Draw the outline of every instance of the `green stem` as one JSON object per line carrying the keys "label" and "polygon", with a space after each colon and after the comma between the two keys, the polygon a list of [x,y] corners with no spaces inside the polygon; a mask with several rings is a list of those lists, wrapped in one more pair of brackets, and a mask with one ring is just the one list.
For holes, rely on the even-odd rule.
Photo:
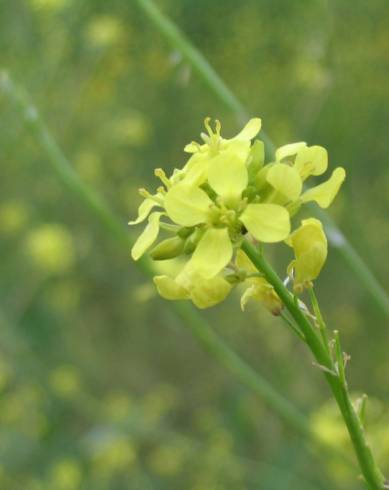
{"label": "green stem", "polygon": [[[194,70],[227,109],[235,114],[240,124],[248,119],[248,111],[220,77],[204,56],[172,21],[158,9],[153,0],[136,0],[139,6],[162,35],[167,39],[174,49],[178,50],[186,61],[192,66]],[[327,214],[316,206],[312,207],[313,213],[324,222],[330,244],[338,251],[341,257],[348,265],[358,279],[359,283],[364,286],[374,302],[384,315],[389,318],[389,295],[383,288],[370,269],[341,231]],[[260,136],[264,143],[267,157],[270,161],[274,156],[275,146],[271,139],[262,130]]]}
{"label": "green stem", "polygon": [[282,311],[280,315],[284,321],[289,327],[293,333],[297,335],[301,340],[305,342],[305,338],[301,331],[299,329],[294,323],[294,322],[290,320],[284,311]]}
{"label": "green stem", "polygon": [[[342,377],[338,373],[343,372],[344,366],[339,371],[323,341],[295,301],[294,297],[284,285],[280,278],[256,247],[245,240],[242,245],[243,250],[260,272],[264,274],[267,280],[274,288],[283,303],[305,336],[306,342],[319,365],[323,368],[323,372],[339,407],[352,441],[363,476],[370,489],[375,490],[382,490],[384,486],[384,478],[375,461],[365,436],[361,422],[354,408],[346,385]],[[338,357],[338,363],[343,361]]]}
{"label": "green stem", "polygon": [[308,290],[316,320],[322,337],[323,344],[329,354],[329,343],[328,332],[322,315],[319,306],[317,298],[314,291],[313,287]]}

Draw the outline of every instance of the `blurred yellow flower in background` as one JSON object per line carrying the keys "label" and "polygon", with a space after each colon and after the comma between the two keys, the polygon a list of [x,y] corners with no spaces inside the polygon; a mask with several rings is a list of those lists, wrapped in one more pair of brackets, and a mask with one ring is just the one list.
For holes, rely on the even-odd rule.
{"label": "blurred yellow flower in background", "polygon": [[34,265],[48,273],[62,273],[69,269],[74,265],[75,259],[75,251],[72,236],[65,226],[57,224],[43,224],[29,232],[26,238],[25,248],[27,253]]}

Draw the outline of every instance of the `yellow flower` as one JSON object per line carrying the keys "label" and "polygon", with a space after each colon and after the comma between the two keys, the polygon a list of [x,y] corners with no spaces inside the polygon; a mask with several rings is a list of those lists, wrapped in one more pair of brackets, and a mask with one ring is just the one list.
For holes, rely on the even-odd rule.
{"label": "yellow flower", "polygon": [[276,152],[276,162],[264,168],[262,173],[259,177],[259,183],[263,186],[264,180],[271,185],[275,192],[272,196],[273,201],[289,206],[289,209],[298,209],[298,205],[311,201],[315,201],[320,207],[325,208],[329,207],[339,190],[345,178],[345,170],[341,167],[336,168],[329,179],[325,182],[303,192],[303,183],[310,176],[318,176],[323,174],[327,170],[328,164],[328,158],[327,151],[322,146],[307,146],[305,142],[299,142],[279,147]]}
{"label": "yellow flower", "polygon": [[[197,271],[205,277],[212,277],[222,270],[231,260],[233,253],[233,245],[241,240],[245,228],[259,241],[270,243],[284,240],[289,235],[290,229],[289,213],[284,207],[274,204],[257,203],[249,204],[240,197],[245,187],[247,181],[241,177],[234,178],[234,173],[226,170],[220,179],[210,176],[208,181],[212,188],[217,187],[218,197],[214,202],[203,189],[182,183],[171,188],[165,196],[165,207],[167,214],[174,223],[186,227],[203,225],[204,231],[193,254],[186,267]],[[243,170],[248,173],[244,166]]]}
{"label": "yellow flower", "polygon": [[[150,255],[153,260],[162,260],[185,256],[182,268],[176,277],[156,276],[154,281],[161,296],[170,300],[188,299],[200,308],[209,307],[223,300],[235,284],[245,281],[248,286],[241,300],[242,309],[250,299],[260,300],[273,314],[279,314],[282,307],[281,301],[270,284],[254,270],[252,265],[238,266],[240,250],[243,239],[267,243],[287,241],[294,249],[296,258],[288,268],[294,271],[296,291],[309,286],[319,273],[327,255],[327,244],[320,222],[313,219],[303,221],[302,226],[289,237],[291,229],[290,219],[305,202],[314,201],[323,208],[328,207],[335,197],[345,177],[345,170],[338,166],[328,180],[314,187],[304,190],[305,182],[309,177],[322,175],[328,168],[328,153],[322,146],[308,146],[304,141],[278,147],[274,162],[265,163],[264,144],[259,140],[252,141],[261,129],[261,119],[252,118],[239,134],[229,140],[222,137],[220,121],[216,122],[213,130],[208,117],[205,121],[206,133],[201,134],[203,144],[192,142],[184,148],[191,155],[183,168],[174,170],[169,178],[162,169],[155,169],[155,175],[163,182],[154,195],[143,189],[139,192],[145,198],[138,210],[138,217],[129,223],[134,226],[148,219],[147,225],[136,241],[130,253],[136,261],[153,246]],[[154,246],[161,230],[170,235]]]}
{"label": "yellow flower", "polygon": [[[183,171],[175,171],[169,180],[160,168],[155,172],[167,189],[160,188],[156,194],[152,195],[143,190],[142,193],[146,198],[138,210],[138,218],[129,224],[137,224],[144,220],[155,206],[163,207],[165,212],[154,212],[150,214],[148,224],[132,248],[132,256],[136,261],[150,248],[158,237],[161,217],[167,215],[176,226],[181,227],[202,227],[203,233],[196,244],[196,248],[187,265],[188,270],[195,271],[203,277],[215,277],[229,262],[233,254],[233,245],[241,240],[243,230],[247,230],[259,241],[270,243],[284,240],[290,233],[290,221],[288,211],[280,205],[256,202],[250,203],[242,195],[249,183],[249,173],[247,163],[262,160],[256,145],[256,152],[250,153],[250,139],[256,135],[260,128],[260,119],[252,119],[236,137],[229,140],[223,139],[220,135],[220,122],[214,134],[206,120],[209,136],[204,136],[205,144],[194,148],[201,157],[201,164],[206,171],[192,173],[193,167],[184,167]],[[199,186],[200,180],[192,176],[196,173],[197,177],[202,173],[201,181],[206,178],[208,189]],[[243,144],[246,148],[246,152],[241,151]],[[252,161],[247,162],[250,156]]]}
{"label": "yellow flower", "polygon": [[302,225],[289,236],[287,243],[294,249],[295,259],[288,265],[288,271],[294,273],[294,288],[296,292],[300,292],[306,287],[310,287],[313,280],[317,278],[325,262],[327,255],[327,240],[321,222],[313,217],[302,221]]}
{"label": "yellow flower", "polygon": [[204,142],[202,145],[196,142],[191,143],[185,147],[184,151],[192,154],[183,169],[183,179],[187,184],[201,185],[208,179],[208,170],[212,167],[220,168],[221,164],[224,169],[228,166],[223,164],[225,157],[233,155],[236,160],[245,165],[250,156],[250,147],[251,141],[259,132],[261,128],[261,121],[258,117],[250,120],[238,135],[230,139],[225,139],[220,135],[221,127],[220,121],[216,120],[214,131],[210,125],[210,119],[208,116],[204,123],[208,134],[201,132],[201,137]]}

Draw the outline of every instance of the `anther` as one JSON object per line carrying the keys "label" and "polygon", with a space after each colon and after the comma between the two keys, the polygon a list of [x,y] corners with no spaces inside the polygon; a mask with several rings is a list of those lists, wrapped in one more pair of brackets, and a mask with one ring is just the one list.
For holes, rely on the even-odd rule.
{"label": "anther", "polygon": [[162,168],[158,168],[154,170],[154,175],[159,178],[166,187],[169,188],[171,187],[171,183],[169,179],[167,177],[163,169]]}

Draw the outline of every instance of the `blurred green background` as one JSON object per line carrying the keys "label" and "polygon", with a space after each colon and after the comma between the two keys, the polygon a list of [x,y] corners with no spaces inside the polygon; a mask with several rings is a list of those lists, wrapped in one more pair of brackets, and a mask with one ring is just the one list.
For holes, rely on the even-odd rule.
{"label": "blurred green background", "polygon": [[[0,488],[6,490],[144,490],[359,489],[356,473],[335,457],[309,452],[298,435],[197,345],[186,325],[171,314],[170,304],[157,298],[151,281],[130,261],[128,248],[121,247],[74,195],[64,188],[48,163],[48,158],[5,94],[0,95],[0,239]],[[388,166],[389,94],[389,5],[387,1],[263,0],[160,0],[156,4],[181,27],[253,114],[262,117],[265,129],[277,144],[301,140],[328,147],[332,166],[345,165],[349,178],[330,212],[385,287],[389,273],[388,244],[389,170]],[[205,115],[221,118],[225,136],[233,135],[238,129],[236,120],[158,32],[134,0],[0,0],[0,66],[28,91],[60,146],[82,179],[104,196],[124,226],[137,213],[139,187],[155,188],[154,167],[170,170],[184,163],[183,145],[199,136]],[[335,446],[349,447],[327,389],[305,348],[267,312],[254,305],[241,314],[238,295],[232,295],[227,302],[204,313],[214,328],[247,361],[308,416],[319,436]],[[371,397],[368,415],[370,439],[381,464],[389,473],[389,323],[334,249],[317,286],[330,327],[340,329],[345,349],[352,354],[348,377],[355,394],[367,391]],[[128,230],[134,238],[139,230]]]}

